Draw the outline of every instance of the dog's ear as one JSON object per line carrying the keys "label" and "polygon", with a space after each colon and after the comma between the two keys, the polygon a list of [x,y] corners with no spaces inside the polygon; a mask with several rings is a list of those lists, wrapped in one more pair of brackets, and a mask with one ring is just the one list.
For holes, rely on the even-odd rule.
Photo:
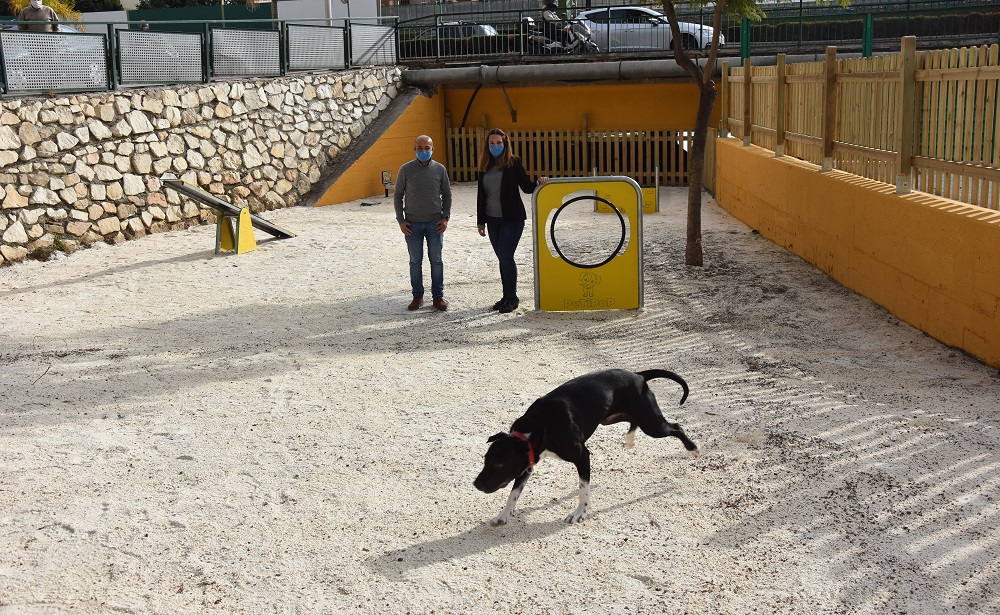
{"label": "dog's ear", "polygon": [[488,438],[487,442],[490,443],[506,437],[508,434],[500,432]]}

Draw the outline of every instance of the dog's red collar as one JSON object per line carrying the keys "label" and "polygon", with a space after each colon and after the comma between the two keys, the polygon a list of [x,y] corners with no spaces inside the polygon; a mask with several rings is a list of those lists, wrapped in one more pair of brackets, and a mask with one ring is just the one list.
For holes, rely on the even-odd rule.
{"label": "dog's red collar", "polygon": [[511,431],[510,435],[519,439],[523,441],[527,444],[528,448],[528,469],[532,468],[535,464],[536,460],[532,444],[526,435],[520,432],[515,431]]}

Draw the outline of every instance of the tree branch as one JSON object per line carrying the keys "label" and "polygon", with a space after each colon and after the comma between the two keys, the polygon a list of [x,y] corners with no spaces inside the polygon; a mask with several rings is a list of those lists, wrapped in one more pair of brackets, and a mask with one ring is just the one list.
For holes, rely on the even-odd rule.
{"label": "tree branch", "polygon": [[698,85],[700,89],[704,87],[703,78],[704,73],[702,72],[700,67],[696,65],[683,49],[675,8],[671,0],[662,0],[662,4],[664,12],[668,19],[672,35],[672,46],[675,60],[695,81]]}
{"label": "tree branch", "polygon": [[721,30],[722,16],[725,10],[726,0],[717,0],[713,18],[713,36],[710,51],[702,78],[704,84],[707,85],[712,79],[714,75],[714,70],[717,59],[719,46],[719,38]]}

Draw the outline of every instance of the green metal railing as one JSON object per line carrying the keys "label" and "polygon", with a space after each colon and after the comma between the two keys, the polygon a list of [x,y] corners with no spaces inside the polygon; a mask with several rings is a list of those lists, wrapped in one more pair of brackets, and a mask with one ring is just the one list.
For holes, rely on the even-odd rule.
{"label": "green metal railing", "polygon": [[[723,14],[721,31],[727,41],[719,55],[747,57],[780,53],[822,53],[826,46],[833,45],[843,50],[869,56],[877,52],[893,50],[902,36],[916,35],[922,48],[976,45],[997,42],[1000,37],[1000,3],[980,0],[888,0],[881,2],[870,0],[854,1],[848,8],[833,4],[791,0],[783,3],[763,6],[764,18],[757,20]],[[402,64],[430,59],[459,62],[499,54],[516,58],[522,48],[515,39],[517,23],[525,17],[539,18],[538,2],[527,0],[522,4],[505,3],[506,9],[497,10],[488,2],[409,5],[394,7],[399,13],[398,40],[404,44],[422,30],[445,23],[463,22],[494,25],[499,33],[511,40],[501,49],[487,49],[488,40],[480,41],[468,54],[461,45],[432,49],[425,53],[411,54],[405,47],[399,58]],[[708,8],[678,8],[678,21],[712,27],[713,14]],[[621,1],[589,0],[587,9],[623,6]],[[653,10],[663,11],[659,3],[637,3]],[[666,48],[660,52],[665,57],[672,56],[672,50]],[[504,62],[503,56],[486,59],[491,62]],[[583,9],[577,4],[571,15]]]}
{"label": "green metal railing", "polygon": [[[125,86],[207,82],[219,77],[272,77],[303,70],[342,70],[358,66],[396,64],[395,25],[393,18],[358,18],[351,22],[341,19],[250,20],[202,21],[187,20],[111,22],[57,22],[80,29],[89,27],[89,32],[24,32],[8,29],[0,30],[0,94],[17,96],[45,93],[116,89]],[[90,57],[86,66],[81,51],[84,41],[99,40],[86,46],[86,51],[97,49],[98,59]],[[96,71],[106,73],[99,78],[89,76]],[[89,77],[85,84],[80,81],[81,73]]]}
{"label": "green metal railing", "polygon": [[843,50],[860,52],[867,58],[877,51],[892,50],[902,36],[917,36],[921,48],[957,47],[997,42],[1000,31],[1000,3],[976,4],[933,2],[897,3],[854,5],[848,10],[817,12],[774,11],[760,21],[742,19],[739,28],[741,58],[784,52],[820,52],[825,45],[834,45]]}
{"label": "green metal railing", "polygon": [[[214,63],[217,56],[230,65],[243,63],[248,67],[240,76],[264,75],[253,63],[278,57],[280,75],[292,70],[338,70],[365,63],[415,65],[430,63],[478,63],[497,64],[517,62],[534,53],[526,41],[525,17],[539,18],[535,0],[526,0],[525,6],[488,11],[489,3],[468,3],[464,13],[457,4],[429,5],[424,16],[404,20],[388,17],[361,19],[300,19],[285,21],[271,19],[183,20],[145,20],[150,34],[201,33],[203,81],[214,79]],[[798,1],[766,6],[764,18],[753,20],[724,16],[720,27],[727,44],[719,51],[722,57],[822,53],[826,46],[835,46],[843,53],[857,53],[866,56],[895,49],[901,36],[916,36],[921,49],[982,45],[999,41],[1000,35],[1000,2],[924,0],[901,0],[881,2],[862,0],[847,8]],[[30,91],[16,84],[30,81],[28,72],[50,64],[26,62],[32,41],[2,35],[11,45],[11,55],[0,40],[0,92],[17,95],[35,92],[72,91],[81,88],[70,78],[63,85],[52,75],[33,76],[36,86]],[[90,88],[123,86],[121,48],[117,28],[139,29],[140,21],[78,24],[99,31],[105,30],[106,65],[107,85],[96,82]],[[211,35],[223,29],[273,31],[278,34],[266,37],[268,48],[252,47],[250,55],[261,56],[242,58],[240,49],[215,49]],[[327,31],[327,38],[296,47],[302,55],[327,49],[327,59],[294,67],[289,65],[292,34],[286,25],[310,23]],[[434,35],[438,28],[456,22],[492,26],[471,36],[448,39]],[[64,34],[52,60],[69,66],[77,60],[75,34]],[[679,21],[710,26],[713,15],[705,9],[678,12]],[[151,36],[145,51],[147,57],[173,57],[168,42]],[[672,48],[642,50],[644,57],[672,57]],[[628,57],[630,52],[614,52],[609,58]],[[146,83],[141,75],[129,84]],[[306,29],[298,29],[297,36],[306,37]],[[149,84],[171,82],[153,79]],[[6,74],[8,66],[18,74]],[[591,0],[593,6],[602,0]]]}

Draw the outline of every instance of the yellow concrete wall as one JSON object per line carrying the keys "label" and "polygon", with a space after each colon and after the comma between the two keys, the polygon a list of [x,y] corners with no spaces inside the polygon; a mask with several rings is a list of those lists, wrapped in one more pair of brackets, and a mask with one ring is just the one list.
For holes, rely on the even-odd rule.
{"label": "yellow concrete wall", "polygon": [[716,199],[722,207],[772,241],[823,269],[845,286],[875,301],[904,321],[948,345],[961,348],[995,367],[1000,367],[1000,276],[996,262],[1000,243],[1000,212],[923,194],[895,195],[895,187],[839,172],[820,173],[817,166],[790,158],[774,158],[772,152],[756,147],[742,147],[737,139],[717,140],[716,171]]}
{"label": "yellow concrete wall", "polygon": [[[485,116],[488,127],[499,126],[507,130],[552,129],[581,129],[584,113],[591,129],[689,129],[694,127],[698,101],[698,88],[692,83],[594,85],[505,88],[512,106],[517,112],[517,122],[513,122],[502,92],[498,87],[484,87],[477,94],[469,113],[467,126],[481,126]],[[382,194],[381,171],[392,170],[394,179],[400,165],[413,157],[413,141],[418,134],[428,133],[435,141],[435,159],[447,166],[445,142],[445,126],[458,127],[475,88],[452,89],[441,87],[433,98],[419,97],[375,144],[351,166],[317,202],[317,206],[335,204]],[[717,125],[718,104],[710,125]]]}
{"label": "yellow concrete wall", "polygon": [[[505,130],[579,129],[586,113],[588,128],[629,130],[640,129],[692,129],[695,124],[699,93],[695,83],[680,83],[552,86],[546,87],[505,87],[511,106],[517,113],[517,122],[513,121],[500,87],[484,87],[477,93],[469,112],[466,126],[484,126],[491,128],[499,126]],[[475,88],[450,88],[444,91],[445,109],[449,114],[451,127],[459,127]],[[714,127],[718,121],[718,104],[716,114],[709,124]]]}
{"label": "yellow concrete wall", "polygon": [[357,199],[385,194],[380,176],[383,170],[391,170],[394,180],[401,165],[414,157],[414,139],[421,134],[428,134],[433,139],[435,146],[434,158],[447,166],[443,100],[441,96],[430,98],[418,96],[414,101],[371,148],[356,161],[317,202],[316,206],[328,205],[347,202]]}

